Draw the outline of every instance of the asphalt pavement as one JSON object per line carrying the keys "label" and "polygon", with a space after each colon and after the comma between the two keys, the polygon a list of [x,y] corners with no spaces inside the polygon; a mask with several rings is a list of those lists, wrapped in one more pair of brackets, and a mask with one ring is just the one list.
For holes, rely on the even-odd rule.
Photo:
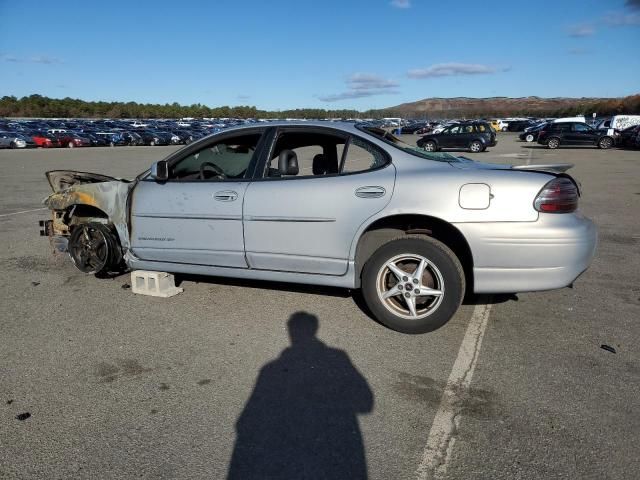
{"label": "asphalt pavement", "polygon": [[[503,163],[575,163],[571,172],[582,184],[581,210],[598,224],[601,240],[593,266],[568,289],[519,295],[470,298],[447,325],[432,333],[412,337],[391,331],[369,318],[348,290],[198,277],[180,278],[184,293],[168,299],[133,295],[128,274],[105,280],[79,273],[63,255],[52,255],[47,239],[38,236],[38,220],[49,218],[40,201],[51,191],[43,172],[63,168],[131,178],[177,147],[141,147],[0,151],[0,290],[0,478],[270,478],[346,478],[397,479],[435,478],[512,479],[566,478],[633,479],[640,477],[640,223],[640,151],[565,148],[553,151],[518,141],[514,134],[500,134],[497,147],[468,157]],[[461,390],[449,388],[458,374],[469,380]],[[446,432],[446,449],[436,442],[439,432]]]}

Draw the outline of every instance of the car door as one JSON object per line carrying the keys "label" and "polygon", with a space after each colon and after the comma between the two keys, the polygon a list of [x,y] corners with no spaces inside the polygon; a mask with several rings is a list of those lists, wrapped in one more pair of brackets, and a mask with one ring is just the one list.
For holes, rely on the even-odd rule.
{"label": "car door", "polygon": [[[386,152],[358,136],[345,137],[332,129],[303,128],[278,130],[272,147],[264,159],[264,179],[250,183],[245,195],[244,224],[246,256],[250,267],[257,269],[332,275],[344,275],[347,271],[350,248],[357,230],[364,221],[385,207],[391,198],[395,179],[395,170]],[[298,160],[298,171],[284,173],[275,166],[281,154],[288,154],[292,158],[291,151]]]}
{"label": "car door", "polygon": [[243,130],[237,132],[220,135],[186,147],[177,157],[169,160],[169,180],[160,183],[147,176],[134,189],[131,202],[131,242],[133,254],[144,260],[242,268],[247,268],[244,251],[242,208],[245,193],[253,172],[263,129]]}
{"label": "car door", "polygon": [[598,136],[597,131],[585,124],[579,123],[572,123],[570,135],[571,141],[572,143],[577,145],[594,144],[597,140]]}
{"label": "car door", "polygon": [[443,148],[451,148],[455,146],[456,140],[461,126],[455,125],[446,128],[442,131],[438,139],[439,146]]}

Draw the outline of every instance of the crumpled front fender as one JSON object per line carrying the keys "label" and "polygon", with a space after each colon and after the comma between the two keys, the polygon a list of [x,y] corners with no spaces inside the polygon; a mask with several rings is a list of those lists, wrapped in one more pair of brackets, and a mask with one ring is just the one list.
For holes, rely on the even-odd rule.
{"label": "crumpled front fender", "polygon": [[44,205],[55,211],[65,211],[73,206],[84,205],[94,207],[104,212],[108,217],[109,223],[113,224],[119,234],[121,245],[128,249],[129,243],[127,201],[130,189],[136,184],[119,181],[109,181],[97,183],[79,184],[52,194],[43,201]]}

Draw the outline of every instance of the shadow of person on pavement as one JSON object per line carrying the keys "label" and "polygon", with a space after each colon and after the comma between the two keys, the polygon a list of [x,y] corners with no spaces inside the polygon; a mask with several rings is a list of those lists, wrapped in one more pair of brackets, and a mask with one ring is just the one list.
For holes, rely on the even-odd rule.
{"label": "shadow of person on pavement", "polygon": [[291,346],[285,349],[277,359],[267,364],[261,369],[252,393],[236,424],[237,436],[228,473],[228,479],[367,479],[367,468],[362,436],[356,414],[372,412],[374,397],[366,379],[358,372],[345,352],[327,346],[316,337],[319,324],[317,317],[305,312],[297,312],[290,317],[288,324]]}

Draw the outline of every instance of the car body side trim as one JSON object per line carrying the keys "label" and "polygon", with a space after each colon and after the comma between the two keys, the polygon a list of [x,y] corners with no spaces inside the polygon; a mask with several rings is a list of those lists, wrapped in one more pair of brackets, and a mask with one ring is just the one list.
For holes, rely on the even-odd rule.
{"label": "car body side trim", "polygon": [[172,219],[205,220],[232,220],[241,221],[243,216],[237,215],[210,215],[212,216],[197,214],[186,214],[186,213],[178,215],[174,214],[154,213],[147,213],[143,214],[134,214],[133,217],[148,218],[163,218]]}
{"label": "car body side trim", "polygon": [[145,261],[137,258],[130,253],[125,256],[127,263],[132,269],[193,274],[223,277],[242,278],[256,280],[273,281],[339,287],[348,289],[359,288],[361,279],[356,278],[354,262],[348,262],[347,272],[343,275],[332,275],[263,270],[240,268],[211,266],[198,264],[187,264],[167,262]]}
{"label": "car body side trim", "polygon": [[336,218],[314,217],[290,217],[268,216],[245,216],[244,219],[245,221],[268,222],[305,222],[309,223],[318,222],[336,222]]}

